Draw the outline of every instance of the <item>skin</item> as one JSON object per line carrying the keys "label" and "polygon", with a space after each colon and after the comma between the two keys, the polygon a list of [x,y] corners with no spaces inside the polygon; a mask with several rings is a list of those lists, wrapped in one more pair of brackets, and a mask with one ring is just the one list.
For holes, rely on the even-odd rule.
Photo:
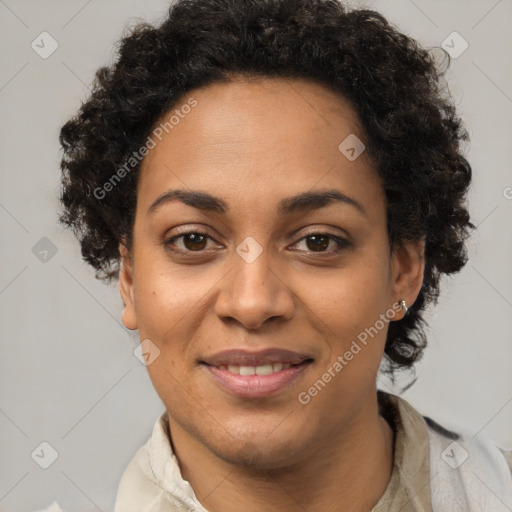
{"label": "skin", "polygon": [[[266,79],[248,82],[242,79],[197,89],[178,102],[178,107],[193,95],[198,105],[155,145],[143,161],[138,186],[133,248],[130,253],[121,243],[120,291],[125,305],[122,319],[126,328],[139,330],[140,340],[149,339],[161,350],[158,358],[147,367],[151,379],[168,412],[172,442],[184,478],[188,480],[204,507],[213,512],[256,511],[346,510],[367,512],[379,501],[390,479],[393,461],[393,431],[378,412],[376,378],[383,354],[388,324],[305,406],[297,400],[298,394],[309,389],[365,329],[403,298],[410,308],[420,291],[424,269],[422,241],[408,243],[391,251],[387,235],[385,199],[381,182],[367,153],[350,162],[337,148],[350,133],[365,141],[356,113],[348,101],[323,86],[306,80]],[[297,382],[269,398],[243,399],[221,389],[198,360],[222,350],[243,347],[253,351],[274,346],[312,355],[314,359]],[[359,202],[365,211],[339,201],[285,215],[278,213],[277,205],[285,198],[305,192],[335,189]],[[201,210],[178,200],[167,202],[151,214],[147,209],[163,192],[176,189],[202,191],[223,199],[229,210],[224,213]],[[260,257],[248,264],[235,250],[248,235],[263,248]],[[166,247],[164,240],[199,229],[211,236],[202,252],[185,236]],[[345,238],[350,243],[339,248],[333,239],[325,238],[319,252],[306,236],[314,232]],[[392,320],[401,320],[403,312],[398,311]]]}

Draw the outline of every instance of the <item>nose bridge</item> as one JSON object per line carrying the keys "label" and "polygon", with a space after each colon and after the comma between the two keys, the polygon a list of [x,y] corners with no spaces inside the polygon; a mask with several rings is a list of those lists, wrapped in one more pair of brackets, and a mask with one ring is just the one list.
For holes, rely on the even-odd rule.
{"label": "nose bridge", "polygon": [[290,290],[272,267],[272,256],[269,250],[255,244],[253,240],[246,240],[237,247],[236,253],[233,254],[231,263],[233,268],[221,285],[221,289],[216,304],[216,312],[219,317],[228,318],[234,318],[248,328],[255,329],[271,317],[277,317],[290,318],[293,313],[293,302]]}
{"label": "nose bridge", "polygon": [[253,255],[252,258],[246,259],[238,254],[233,259],[236,261],[235,268],[236,277],[234,281],[240,297],[251,296],[253,293],[269,295],[274,287],[273,279],[275,276],[271,268],[271,260],[268,250],[255,257]]}

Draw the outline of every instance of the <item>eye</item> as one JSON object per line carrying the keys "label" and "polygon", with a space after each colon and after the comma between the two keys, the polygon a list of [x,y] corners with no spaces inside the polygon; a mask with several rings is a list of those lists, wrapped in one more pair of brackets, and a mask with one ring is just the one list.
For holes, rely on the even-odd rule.
{"label": "eye", "polygon": [[311,233],[299,240],[295,245],[299,247],[299,249],[311,252],[336,252],[341,249],[350,245],[348,241],[340,237],[334,235],[323,233]]}
{"label": "eye", "polygon": [[209,241],[213,242],[213,239],[205,233],[195,231],[181,234],[168,239],[164,242],[166,247],[173,246],[179,251],[190,252],[199,252],[212,247],[207,247]]}
{"label": "eye", "polygon": [[[194,252],[198,253],[212,249],[222,247],[217,242],[206,233],[198,231],[189,231],[166,239],[164,243],[165,247],[178,252],[187,253]],[[305,236],[293,245],[300,251],[322,253],[334,253],[351,244],[347,240],[331,234],[323,233],[312,233]]]}

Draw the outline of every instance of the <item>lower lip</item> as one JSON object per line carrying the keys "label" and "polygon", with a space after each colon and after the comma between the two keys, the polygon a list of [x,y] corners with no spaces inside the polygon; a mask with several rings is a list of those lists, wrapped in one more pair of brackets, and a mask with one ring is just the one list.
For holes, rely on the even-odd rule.
{"label": "lower lip", "polygon": [[259,398],[269,396],[283,390],[288,387],[302,375],[307,366],[309,366],[309,362],[304,362],[300,364],[268,375],[241,375],[232,373],[226,370],[221,370],[216,367],[203,364],[213,378],[218,383],[225,389],[233,394],[243,398]]}

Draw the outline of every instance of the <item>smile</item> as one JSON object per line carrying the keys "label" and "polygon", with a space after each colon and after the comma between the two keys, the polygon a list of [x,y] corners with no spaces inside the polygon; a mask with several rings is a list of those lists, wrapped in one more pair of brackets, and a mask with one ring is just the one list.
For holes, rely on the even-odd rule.
{"label": "smile", "polygon": [[262,365],[258,366],[251,366],[223,365],[219,366],[219,370],[226,370],[231,373],[241,375],[259,375],[261,376],[279,372],[287,369],[293,366],[289,363],[282,363],[278,362],[278,363]]}
{"label": "smile", "polygon": [[202,360],[198,361],[202,367],[206,369],[208,376],[215,385],[225,392],[243,398],[261,398],[274,395],[288,388],[300,379],[306,369],[313,361],[311,354],[301,353],[280,348],[272,348],[262,349],[256,352],[249,351],[245,348],[227,350],[208,356]]}

